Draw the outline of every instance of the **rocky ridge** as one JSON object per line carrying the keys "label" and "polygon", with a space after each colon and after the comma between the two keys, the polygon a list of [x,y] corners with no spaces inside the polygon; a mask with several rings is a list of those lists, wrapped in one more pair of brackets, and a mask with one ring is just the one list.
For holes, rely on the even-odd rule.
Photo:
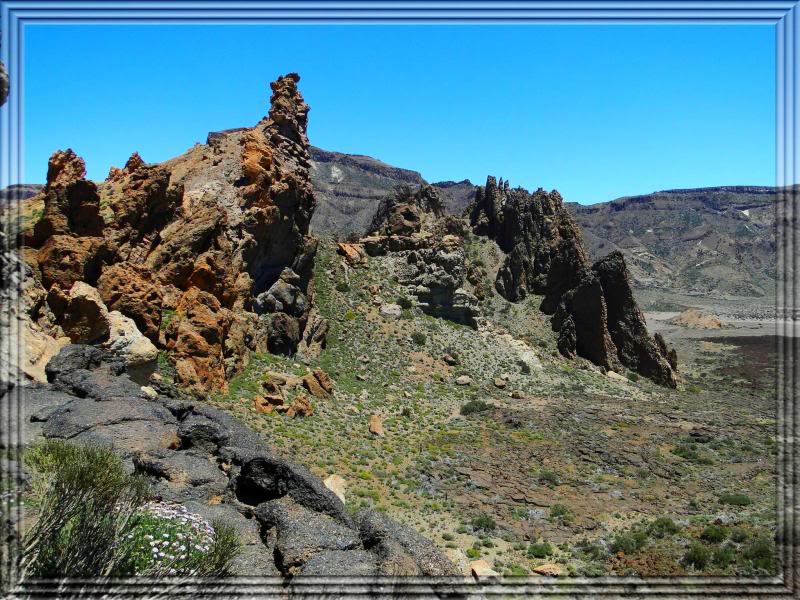
{"label": "rocky ridge", "polygon": [[579,229],[557,191],[547,192],[541,189],[532,194],[521,188],[511,189],[508,183],[489,176],[485,187],[478,189],[467,214],[474,233],[495,240],[505,256],[495,281],[496,290],[509,301],[518,302],[531,293],[542,295],[541,311],[552,316],[553,329],[559,333],[558,346],[561,353],[568,357],[579,355],[608,370],[618,370],[623,365],[666,386],[675,387],[677,362],[674,352],[667,349],[664,340],[649,336],[644,318],[634,299],[625,262],[621,253],[613,253],[591,265],[588,260]]}
{"label": "rocky ridge", "polygon": [[[251,352],[302,353],[314,355],[324,343],[326,326],[313,309],[312,267],[317,241],[308,232],[314,205],[306,131],[308,107],[297,89],[298,76],[292,73],[273,82],[270,113],[257,126],[211,137],[207,145],[197,145],[182,156],[159,165],[148,165],[135,152],[122,169],[112,168],[106,181],[98,185],[85,178],[85,163],[70,150],[56,152],[49,161],[47,184],[35,200],[44,204],[43,216],[22,235],[24,260],[31,266],[33,278],[24,297],[31,324],[53,337],[67,336],[74,343],[106,342],[106,333],[99,330],[87,336],[85,331],[63,325],[91,317],[78,311],[116,311],[129,318],[152,343],[170,352],[178,382],[202,390],[225,388],[227,380],[244,367]],[[96,303],[72,301],[73,287],[80,283],[97,289]]]}

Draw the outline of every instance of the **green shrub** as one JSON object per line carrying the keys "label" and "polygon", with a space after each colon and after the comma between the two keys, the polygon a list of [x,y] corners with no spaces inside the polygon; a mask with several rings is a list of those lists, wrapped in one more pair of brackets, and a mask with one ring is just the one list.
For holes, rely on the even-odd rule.
{"label": "green shrub", "polygon": [[687,460],[700,464],[713,464],[713,461],[707,453],[698,451],[695,445],[691,443],[682,442],[672,449],[672,453]]}
{"label": "green shrub", "polygon": [[125,474],[121,459],[108,450],[98,447],[73,445],[62,441],[46,440],[28,449],[23,458],[32,472],[31,499],[36,508],[36,522],[24,537],[21,560],[23,577],[49,578],[110,576],[118,573],[129,558],[129,550],[121,542],[134,528],[136,513],[148,498],[147,484],[144,478]]}
{"label": "green shrub", "polygon": [[219,577],[226,574],[239,549],[239,542],[234,529],[219,523],[209,526],[200,518],[175,508],[158,515],[152,505],[145,505],[148,497],[147,482],[143,477],[126,473],[120,458],[107,448],[72,444],[56,440],[44,440],[26,451],[24,459],[31,471],[31,503],[35,509],[35,522],[24,538],[21,562],[23,578],[108,577],[185,575]]}
{"label": "green shrub", "polygon": [[560,480],[558,476],[553,470],[543,469],[539,471],[537,479],[540,483],[544,483],[548,485],[556,486],[560,484]]}
{"label": "green shrub", "polygon": [[728,535],[728,529],[721,525],[711,524],[706,526],[700,536],[702,540],[712,543],[719,543],[725,540]]}
{"label": "green shrub", "polygon": [[735,527],[731,529],[730,535],[730,539],[734,542],[741,543],[747,539],[748,535],[747,531],[740,527]]}
{"label": "green shrub", "polygon": [[763,537],[753,541],[745,547],[743,554],[744,558],[750,560],[755,568],[769,572],[775,571],[775,549],[773,541],[767,538]]}
{"label": "green shrub", "polygon": [[476,548],[467,548],[466,553],[467,557],[474,560],[480,558],[481,554],[480,552],[481,551]]}
{"label": "green shrub", "polygon": [[526,568],[522,566],[515,564],[510,564],[504,572],[503,575],[507,577],[525,577],[529,574]]}
{"label": "green shrub", "polygon": [[708,564],[710,557],[710,552],[701,542],[692,542],[687,549],[684,555],[683,560],[684,564],[694,567],[699,570],[703,570]]}
{"label": "green shrub", "polygon": [[746,494],[740,493],[724,493],[719,498],[720,503],[729,505],[738,506],[745,506],[749,505],[753,502]]}
{"label": "green shrub", "polygon": [[648,537],[646,532],[640,530],[627,533],[616,534],[610,546],[611,553],[622,552],[629,555],[635,552],[647,544]]}
{"label": "green shrub", "polygon": [[491,410],[493,407],[492,405],[481,400],[470,400],[461,406],[460,413],[465,416],[475,413]]}
{"label": "green shrub", "polygon": [[338,292],[345,293],[350,291],[350,287],[348,283],[344,281],[340,281],[336,283],[335,288]]}
{"label": "green shrub", "polygon": [[649,534],[657,538],[662,538],[677,533],[680,529],[670,517],[660,517],[652,522],[648,528]]}
{"label": "green shrub", "polygon": [[403,309],[408,309],[412,308],[413,304],[409,297],[401,295],[396,298],[396,303]]}
{"label": "green shrub", "polygon": [[496,528],[496,524],[495,520],[491,517],[487,515],[482,515],[474,518],[471,522],[472,527],[476,530],[488,532],[492,531]]}
{"label": "green shrub", "polygon": [[712,555],[712,562],[720,567],[725,568],[731,565],[735,560],[735,552],[733,547],[726,545],[715,550]]}
{"label": "green shrub", "polygon": [[553,554],[553,548],[549,543],[545,542],[543,543],[531,543],[528,547],[527,552],[528,558],[545,558]]}
{"label": "green shrub", "polygon": [[560,504],[554,504],[550,510],[550,517],[554,519],[559,519],[566,523],[572,522],[574,520],[574,516],[568,507],[564,505]]}
{"label": "green shrub", "polygon": [[603,560],[606,555],[606,551],[602,545],[589,542],[585,540],[578,543],[573,552],[575,554],[584,559],[595,560]]}
{"label": "green shrub", "polygon": [[637,382],[638,381],[640,377],[638,373],[634,372],[632,372],[628,375],[628,379],[633,382]]}
{"label": "green shrub", "polygon": [[412,341],[417,345],[421,346],[426,344],[426,335],[421,332],[413,332],[411,336]]}
{"label": "green shrub", "polygon": [[448,541],[452,541],[455,539],[453,534],[449,533],[443,533],[442,536],[443,540]]}

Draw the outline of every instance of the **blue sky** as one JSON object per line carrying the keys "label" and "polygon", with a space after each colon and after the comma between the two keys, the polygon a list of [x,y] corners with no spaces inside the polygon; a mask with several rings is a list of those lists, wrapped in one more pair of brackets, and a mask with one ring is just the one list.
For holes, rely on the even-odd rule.
{"label": "blue sky", "polygon": [[391,164],[417,170],[429,181],[469,179],[482,184],[489,173],[528,188],[559,189],[567,200],[588,203],[668,188],[775,183],[775,31],[772,26],[562,25],[227,25],[35,25],[25,29],[25,174],[28,182],[44,181],[48,156],[56,149],[70,147],[86,159],[90,178],[104,179],[111,165],[121,166],[135,149],[150,163],[165,160],[204,140],[208,131],[255,124],[268,110],[269,82],[287,71],[301,73],[300,89],[311,106],[309,132],[311,143],[326,149],[373,156]]}

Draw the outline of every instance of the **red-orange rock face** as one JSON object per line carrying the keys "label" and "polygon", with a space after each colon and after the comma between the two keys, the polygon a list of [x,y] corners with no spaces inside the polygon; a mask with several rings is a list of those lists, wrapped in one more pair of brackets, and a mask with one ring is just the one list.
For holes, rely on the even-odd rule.
{"label": "red-orange rock face", "polygon": [[[23,241],[34,249],[24,251],[46,291],[55,285],[63,292],[50,294],[56,303],[77,280],[96,287],[106,307],[133,319],[140,331],[153,341],[165,344],[174,360],[179,382],[204,390],[225,387],[227,379],[246,365],[250,352],[273,350],[286,354],[318,348],[324,342],[319,335],[327,329],[314,315],[311,332],[306,332],[313,303],[312,270],[317,241],[307,233],[315,203],[309,173],[309,147],[306,130],[308,108],[297,88],[299,77],[293,73],[273,81],[270,114],[253,128],[213,134],[206,145],[196,145],[183,155],[159,165],[148,165],[135,152],[122,169],[112,168],[106,181],[98,186],[85,179],[85,163],[71,151],[56,152],[50,160],[47,185],[43,191],[44,215]],[[175,311],[166,327],[161,325],[165,308]]]}
{"label": "red-orange rock face", "polygon": [[161,319],[162,299],[161,286],[154,282],[146,269],[123,262],[108,266],[104,269],[97,282],[97,287],[103,301],[110,311],[117,310],[134,320],[139,331],[155,343],[158,342]]}

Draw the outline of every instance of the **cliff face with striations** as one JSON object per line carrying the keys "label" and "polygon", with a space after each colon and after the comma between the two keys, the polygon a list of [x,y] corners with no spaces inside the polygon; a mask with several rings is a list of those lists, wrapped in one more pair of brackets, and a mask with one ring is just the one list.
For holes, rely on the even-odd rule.
{"label": "cliff face with striations", "polygon": [[[308,108],[297,88],[298,76],[292,73],[273,82],[270,114],[254,127],[222,134],[161,165],[148,165],[135,153],[123,168],[112,168],[106,181],[98,185],[85,178],[85,163],[70,150],[55,153],[50,160],[46,185],[37,200],[44,202],[44,213],[32,229],[23,233],[24,255],[47,298],[46,305],[32,308],[32,321],[39,319],[38,310],[52,310],[57,324],[75,317],[69,295],[78,281],[96,288],[104,308],[130,318],[152,343],[169,351],[178,382],[204,390],[225,387],[227,379],[244,367],[251,351],[315,353],[324,341],[325,326],[313,308],[312,266],[317,243],[308,230],[315,203],[310,178],[309,146],[306,131]],[[99,341],[71,337],[73,342]]]}
{"label": "cliff face with striations", "polygon": [[495,282],[497,291],[509,301],[520,301],[530,293],[544,295],[541,310],[552,317],[553,328],[559,332],[558,348],[566,356],[580,355],[607,369],[616,370],[623,365],[666,386],[675,387],[677,360],[661,339],[650,337],[642,314],[634,300],[624,259],[620,253],[614,253],[592,265],[587,258],[579,228],[557,192],[538,191],[532,194],[520,188],[510,189],[509,184],[489,176],[485,187],[478,189],[468,212],[473,232],[494,239],[505,255]]}

